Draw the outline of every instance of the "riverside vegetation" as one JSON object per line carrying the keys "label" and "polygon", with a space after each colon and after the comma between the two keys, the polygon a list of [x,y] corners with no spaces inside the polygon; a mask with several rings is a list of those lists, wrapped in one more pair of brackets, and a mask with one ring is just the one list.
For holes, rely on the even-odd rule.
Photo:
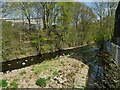
{"label": "riverside vegetation", "polygon": [[[79,88],[83,89],[91,87],[100,89],[103,88],[119,88],[120,84],[119,70],[119,66],[117,66],[111,56],[107,53],[103,51],[98,52],[100,51],[104,40],[110,41],[112,40],[114,25],[114,19],[117,2],[90,2],[94,7],[88,5],[88,4],[80,2],[21,2],[6,2],[2,4],[2,14],[3,18],[7,18],[11,20],[2,19],[2,55],[3,59],[0,60],[2,62],[12,60],[16,58],[20,58],[28,56],[31,56],[35,54],[42,54],[59,50],[66,48],[75,47],[80,46],[85,44],[89,47],[84,47],[77,52],[74,52],[70,55],[61,56],[54,58],[51,60],[46,60],[39,64],[33,65],[23,68],[9,72],[5,73],[1,73],[2,77],[0,77],[0,86],[4,88],[15,88],[13,89],[20,88]],[[89,46],[93,41],[96,45]],[[14,21],[19,20],[19,23]],[[35,21],[35,24],[31,21]]]}

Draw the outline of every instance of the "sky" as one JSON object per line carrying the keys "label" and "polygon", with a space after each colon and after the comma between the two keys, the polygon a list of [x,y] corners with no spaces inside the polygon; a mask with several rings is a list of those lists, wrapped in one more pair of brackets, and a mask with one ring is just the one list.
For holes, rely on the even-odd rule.
{"label": "sky", "polygon": [[[78,2],[82,2],[86,4],[86,5],[90,7],[94,7],[93,3],[91,2],[100,1],[98,2],[104,1],[104,2],[109,0],[72,0],[71,1]],[[19,1],[17,2],[22,1],[52,1],[52,0],[0,0],[1,1],[3,2],[7,1],[11,2],[12,1]],[[1,19],[2,15],[0,11],[0,17]],[[71,0],[61,0],[62,1],[69,1]],[[120,1],[118,0],[113,0],[116,1]],[[53,1],[57,1],[58,0],[54,0]],[[0,3],[1,6],[1,2]],[[1,11],[1,7],[0,10]]]}
{"label": "sky", "polygon": [[[91,7],[92,6],[92,3],[91,3],[93,0],[88,0],[91,1],[91,2],[85,2],[85,1],[87,1],[87,0],[74,0],[75,2],[84,2],[86,5]],[[4,2],[0,2],[0,5],[2,5],[5,1],[11,1],[11,0],[0,0],[0,1],[4,1]],[[0,12],[0,18],[2,18],[2,15],[1,12]],[[14,0],[14,1],[19,1],[19,0]],[[1,11],[2,8],[0,8],[0,11]],[[25,0],[24,1],[25,1]],[[26,0],[27,1],[27,0]]]}
{"label": "sky", "polygon": [[71,2],[75,1],[84,2],[104,2],[108,1],[113,2],[118,2],[120,0],[0,0],[0,1],[4,2],[8,1],[6,2],[21,2],[19,1],[24,2],[22,1],[26,2],[30,1],[28,2],[38,2],[41,1],[39,2],[52,1],[58,1]]}
{"label": "sky", "polygon": [[53,2],[57,1],[56,2],[60,1],[61,3],[61,1],[66,2],[74,2],[72,1],[79,2],[118,2],[120,0],[0,0],[2,2],[29,2],[27,1],[32,2],[46,2],[50,1],[48,2],[55,1]]}
{"label": "sky", "polygon": [[[0,8],[0,19],[2,16],[2,9]],[[0,1],[0,6],[1,8],[2,3]]]}

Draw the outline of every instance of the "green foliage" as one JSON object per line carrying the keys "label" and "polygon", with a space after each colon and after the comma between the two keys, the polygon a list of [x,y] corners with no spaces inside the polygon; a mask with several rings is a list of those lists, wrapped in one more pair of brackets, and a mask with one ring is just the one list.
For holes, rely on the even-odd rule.
{"label": "green foliage", "polygon": [[[103,11],[104,12],[105,7],[107,4],[104,5],[104,3],[100,3],[101,6],[97,6],[101,8],[96,8],[94,9],[87,6],[86,4],[78,2],[57,2],[59,3],[53,2],[48,2],[30,3],[26,2],[20,3],[16,3],[12,2],[10,3],[6,3],[4,8],[3,9],[4,13],[5,13],[9,15],[11,14],[7,11],[15,11],[15,15],[20,14],[17,12],[21,11],[22,13],[22,17],[24,17],[32,21],[31,17],[35,18],[35,21],[39,23],[35,26],[41,27],[42,26],[38,24],[41,23],[41,18],[43,22],[43,30],[42,28],[38,28],[37,30],[32,31],[27,31],[27,29],[20,29],[23,28],[23,25],[29,29],[29,25],[24,22],[22,23],[15,23],[12,27],[12,23],[7,21],[3,21],[2,25],[3,33],[3,40],[2,44],[3,50],[3,54],[2,54],[4,59],[12,59],[9,57],[13,57],[14,55],[19,57],[19,55],[28,53],[30,52],[35,53],[37,50],[37,53],[42,53],[51,52],[59,49],[77,46],[79,46],[83,44],[88,44],[95,41],[99,46],[101,45],[104,40],[111,40],[111,36],[113,35],[114,15],[112,13],[108,15],[109,12],[106,11],[104,16],[101,12]],[[29,50],[24,50],[29,48],[31,48],[31,51]],[[93,12],[98,11],[98,14]],[[100,17],[101,16],[100,20],[96,17]],[[23,49],[20,48],[23,47]],[[110,11],[113,12],[115,11]],[[30,43],[25,43],[28,42]]]}
{"label": "green foliage", "polygon": [[52,69],[57,66],[62,64],[59,62],[60,63],[55,63],[59,61],[57,61],[57,56],[56,58],[50,60],[46,60],[41,63],[40,64],[33,67],[32,70],[34,74],[40,74],[40,73],[45,71],[48,70]]}
{"label": "green foliage", "polygon": [[42,53],[50,52],[50,46],[48,45],[43,45],[45,46],[41,46],[41,48],[42,50],[41,49]]}
{"label": "green foliage", "polygon": [[0,80],[0,87],[7,87],[8,84],[6,80]]}
{"label": "green foliage", "polygon": [[98,34],[98,36],[96,38],[96,42],[98,46],[101,46],[104,40],[104,36],[102,34]]}
{"label": "green foliage", "polygon": [[41,87],[45,87],[46,85],[46,79],[44,78],[40,78],[36,80],[36,85],[37,85]]}
{"label": "green foliage", "polygon": [[[94,27],[98,30],[95,31],[96,35],[94,35],[95,40],[99,46],[100,45],[101,45],[104,40],[106,40],[110,41],[112,37],[113,33],[114,25],[114,21],[112,20],[114,20],[113,16],[108,16],[110,17],[106,17],[105,19],[95,23],[96,25],[96,27]],[[102,27],[101,25],[102,22]],[[109,22],[110,22],[110,23],[109,24]]]}

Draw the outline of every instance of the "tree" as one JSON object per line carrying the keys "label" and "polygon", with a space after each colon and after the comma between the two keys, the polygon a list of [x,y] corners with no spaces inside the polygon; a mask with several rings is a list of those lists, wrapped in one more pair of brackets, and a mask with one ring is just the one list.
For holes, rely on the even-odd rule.
{"label": "tree", "polygon": [[97,17],[98,27],[97,25],[98,29],[96,31],[96,40],[99,44],[99,45],[103,46],[103,41],[106,40],[111,40],[111,38],[113,34],[114,19],[114,14],[111,13],[114,13],[115,9],[115,7],[116,3],[112,2],[111,3],[109,2],[95,2],[94,5],[94,9],[93,7],[94,11],[95,13],[96,11],[96,15],[98,18]]}
{"label": "tree", "polygon": [[79,45],[83,43],[88,42],[84,40],[87,38],[87,35],[86,35],[89,31],[90,33],[89,29],[92,23],[95,22],[96,18],[96,17],[92,9],[84,4],[85,3],[74,3],[75,7],[74,6],[74,11],[75,13],[73,15],[74,19],[74,23],[76,24],[74,24],[77,30],[76,36],[77,35],[76,37],[79,37],[79,39],[77,39],[76,43]]}
{"label": "tree", "polygon": [[32,3],[26,2],[28,3],[24,2],[21,2],[20,4],[21,8],[20,6],[22,12],[22,16],[23,15],[27,18],[29,26],[29,30],[31,30],[32,26],[31,28],[32,24],[31,26],[31,19],[32,7]]}

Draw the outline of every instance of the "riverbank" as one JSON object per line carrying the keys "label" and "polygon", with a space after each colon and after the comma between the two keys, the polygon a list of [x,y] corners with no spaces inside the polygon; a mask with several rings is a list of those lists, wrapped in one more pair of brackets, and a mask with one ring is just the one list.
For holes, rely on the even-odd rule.
{"label": "riverbank", "polygon": [[[18,88],[42,88],[40,87],[49,88],[82,88],[82,89],[86,87],[86,82],[88,78],[88,73],[89,67],[82,62],[77,60],[78,59],[72,58],[68,55],[66,56],[62,56],[54,58],[56,59],[47,60],[39,64],[35,65],[29,66],[25,68],[14,70],[10,72],[8,72],[2,75],[2,79],[7,81],[6,82],[8,83],[6,87],[10,88],[14,86],[16,86]],[[42,84],[46,86],[44,86],[40,85]],[[14,83],[13,85],[10,83]],[[38,81],[39,83],[36,82]],[[44,80],[42,81],[40,80]],[[45,80],[45,83],[44,81]]]}

